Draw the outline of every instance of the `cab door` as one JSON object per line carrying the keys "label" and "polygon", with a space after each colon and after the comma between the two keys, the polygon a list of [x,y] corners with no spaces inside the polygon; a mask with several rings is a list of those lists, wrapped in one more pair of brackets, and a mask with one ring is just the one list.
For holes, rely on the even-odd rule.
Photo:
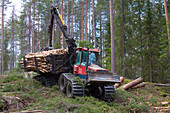
{"label": "cab door", "polygon": [[74,66],[74,74],[75,74],[81,78],[86,78],[86,61],[87,63],[86,59],[87,55],[87,51],[80,51],[79,49],[76,61],[76,64]]}

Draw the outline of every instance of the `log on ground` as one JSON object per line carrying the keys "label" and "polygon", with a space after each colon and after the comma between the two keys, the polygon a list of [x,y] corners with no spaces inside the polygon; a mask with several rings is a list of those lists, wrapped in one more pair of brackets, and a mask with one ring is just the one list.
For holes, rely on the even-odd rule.
{"label": "log on ground", "polygon": [[137,84],[141,83],[143,81],[143,77],[142,79],[141,77],[131,82],[124,85],[119,88],[121,89],[125,89],[125,90],[134,86]]}
{"label": "log on ground", "polygon": [[143,83],[140,83],[132,87],[134,89],[143,87],[147,84],[145,82],[141,82]]}
{"label": "log on ground", "polygon": [[120,83],[117,83],[114,85],[115,87],[116,88],[120,86],[121,86],[122,82],[123,84],[124,78],[125,77],[120,77]]}
{"label": "log on ground", "polygon": [[153,83],[155,86],[161,86],[159,87],[163,86],[170,87],[170,84],[165,84]]}

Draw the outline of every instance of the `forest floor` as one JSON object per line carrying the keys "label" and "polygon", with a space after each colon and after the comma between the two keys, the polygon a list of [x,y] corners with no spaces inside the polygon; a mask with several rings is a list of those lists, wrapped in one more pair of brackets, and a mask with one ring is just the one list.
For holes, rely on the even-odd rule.
{"label": "forest floor", "polygon": [[[139,112],[152,112],[150,113],[157,112],[170,112],[170,92],[169,87],[157,87],[152,84],[148,82],[144,87],[135,89],[131,89],[125,90],[117,89],[114,95],[116,99],[112,102],[108,103],[93,97],[85,96],[81,97],[77,97],[73,99],[63,96],[60,92],[57,85],[52,87],[44,87],[37,81],[36,81],[29,76],[27,76],[26,72],[22,73],[13,72],[4,76],[0,76],[0,112],[27,112],[32,113],[29,111],[36,112],[44,112],[42,113],[50,112],[48,113],[57,112],[63,112],[63,113],[67,112],[84,113],[88,112],[93,113],[109,112],[114,113]],[[124,84],[129,82],[132,80],[125,79]],[[161,102],[169,102],[166,105],[162,105]],[[33,74],[33,76],[35,75],[37,74]]]}

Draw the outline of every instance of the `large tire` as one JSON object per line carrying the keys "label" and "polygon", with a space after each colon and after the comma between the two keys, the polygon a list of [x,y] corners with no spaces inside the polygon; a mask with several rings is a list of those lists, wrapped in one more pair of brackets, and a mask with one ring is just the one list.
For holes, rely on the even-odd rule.
{"label": "large tire", "polygon": [[73,96],[73,87],[71,82],[69,81],[66,88],[66,96],[70,98],[74,97]]}
{"label": "large tire", "polygon": [[46,80],[47,79],[43,76],[41,76],[41,80],[40,80],[42,85],[46,87],[48,87]]}
{"label": "large tire", "polygon": [[41,77],[42,81],[41,79],[42,84],[46,87],[52,86],[56,84],[55,78],[51,76],[43,76]]}
{"label": "large tire", "polygon": [[62,74],[59,79],[59,90],[63,93],[65,93],[66,85],[66,80],[64,76]]}

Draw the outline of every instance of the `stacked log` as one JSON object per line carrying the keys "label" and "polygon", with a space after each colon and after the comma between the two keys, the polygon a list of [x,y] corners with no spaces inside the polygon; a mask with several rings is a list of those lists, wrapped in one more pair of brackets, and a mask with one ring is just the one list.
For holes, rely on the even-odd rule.
{"label": "stacked log", "polygon": [[52,71],[52,63],[53,61],[52,56],[55,56],[55,68],[61,67],[59,66],[62,65],[68,58],[68,51],[65,49],[55,49],[53,50],[45,51],[33,53],[30,53],[22,58],[20,62],[21,66],[21,68],[26,70],[29,71],[39,71],[43,73],[47,73]]}

